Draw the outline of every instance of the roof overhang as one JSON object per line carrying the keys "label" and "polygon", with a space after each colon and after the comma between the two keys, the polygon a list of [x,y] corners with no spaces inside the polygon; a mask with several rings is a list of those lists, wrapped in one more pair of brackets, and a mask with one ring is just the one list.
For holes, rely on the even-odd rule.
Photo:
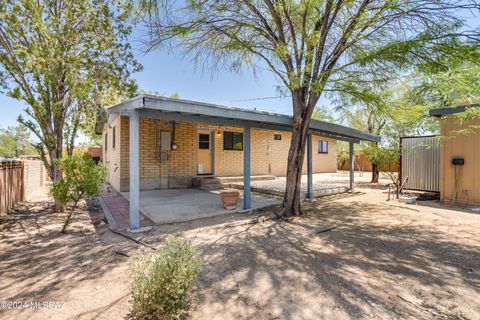
{"label": "roof overhang", "polygon": [[[106,108],[108,114],[117,113],[127,115],[134,110],[138,110],[140,117],[173,121],[181,121],[219,125],[256,128],[260,129],[284,131],[291,131],[293,119],[291,116],[254,110],[228,107],[193,101],[169,98],[151,95],[141,95],[116,105]],[[312,120],[310,126],[310,131],[315,134],[330,137],[334,139],[348,141],[357,143],[362,140],[367,141],[379,142],[382,137],[343,126],[323,121]]]}
{"label": "roof overhang", "polygon": [[474,107],[480,107],[480,104],[471,104],[469,105],[464,105],[453,107],[447,107],[431,109],[429,110],[429,114],[430,116],[439,117],[451,115],[465,112],[468,109]]}

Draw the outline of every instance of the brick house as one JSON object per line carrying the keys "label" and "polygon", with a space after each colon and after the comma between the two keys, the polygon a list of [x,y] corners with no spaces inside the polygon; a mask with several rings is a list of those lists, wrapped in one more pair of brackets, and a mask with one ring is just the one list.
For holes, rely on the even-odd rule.
{"label": "brick house", "polygon": [[[177,121],[173,122],[154,119],[140,119],[140,190],[171,188],[188,188],[192,186],[192,178],[202,175],[213,175],[218,177],[243,175],[243,128]],[[251,129],[251,175],[263,175],[286,176],[287,160],[291,133],[271,130]],[[129,117],[116,115],[104,130],[103,134],[105,155],[104,161],[108,168],[109,181],[114,188],[121,192],[129,190]],[[336,140],[318,135],[312,135],[312,141],[314,146],[313,159],[313,173],[328,172],[336,172]],[[305,163],[303,170],[306,175],[307,167]],[[174,151],[172,144],[177,147]],[[162,139],[168,141],[162,143]]]}
{"label": "brick house", "polygon": [[[103,131],[104,162],[108,169],[108,180],[117,191],[130,191],[130,213],[133,221],[138,221],[139,190],[146,190],[170,188],[192,188],[192,179],[199,176],[244,176],[244,208],[250,208],[250,175],[269,175],[282,176],[286,175],[292,117],[285,115],[221,106],[199,102],[173,99],[151,95],[141,95],[132,99],[107,108],[108,121]],[[321,121],[312,120],[303,171],[309,175],[309,190],[311,190],[311,173],[328,172],[335,172],[337,167],[336,140],[350,141],[350,149],[361,140],[379,141],[380,137],[349,128]],[[353,170],[351,176],[351,188],[353,188]],[[132,223],[132,230],[139,225]]]}

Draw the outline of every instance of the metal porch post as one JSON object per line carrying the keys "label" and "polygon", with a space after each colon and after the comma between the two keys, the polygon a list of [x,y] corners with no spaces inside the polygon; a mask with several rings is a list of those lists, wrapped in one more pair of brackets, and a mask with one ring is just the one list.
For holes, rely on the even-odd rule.
{"label": "metal porch post", "polygon": [[139,114],[137,110],[130,111],[129,149],[129,170],[130,190],[129,188],[130,196],[129,210],[130,220],[130,230],[137,230],[140,226],[140,213],[139,180]]}
{"label": "metal porch post", "polygon": [[353,142],[349,142],[349,165],[350,183],[350,191],[353,192],[354,192],[354,144]]}
{"label": "metal porch post", "polygon": [[250,150],[250,127],[244,127],[244,209],[250,209],[251,207],[251,202],[250,181],[250,157],[251,159]]}
{"label": "metal porch post", "polygon": [[311,200],[312,198],[313,200],[313,173],[312,152],[312,134],[308,132],[307,139],[307,198]]}

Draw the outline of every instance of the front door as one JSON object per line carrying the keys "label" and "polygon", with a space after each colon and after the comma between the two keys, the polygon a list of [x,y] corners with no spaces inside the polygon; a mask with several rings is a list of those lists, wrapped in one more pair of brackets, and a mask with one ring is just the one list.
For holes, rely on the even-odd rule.
{"label": "front door", "polygon": [[202,131],[198,133],[198,150],[197,173],[200,175],[205,174],[203,175],[208,175],[212,174],[212,155],[211,136],[211,132]]}

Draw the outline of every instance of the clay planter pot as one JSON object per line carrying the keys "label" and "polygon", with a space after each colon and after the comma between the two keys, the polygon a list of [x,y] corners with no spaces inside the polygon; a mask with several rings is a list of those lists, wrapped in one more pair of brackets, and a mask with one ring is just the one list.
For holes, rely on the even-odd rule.
{"label": "clay planter pot", "polygon": [[224,209],[229,210],[231,210],[236,209],[239,196],[239,191],[235,190],[228,190],[220,192],[220,195]]}

